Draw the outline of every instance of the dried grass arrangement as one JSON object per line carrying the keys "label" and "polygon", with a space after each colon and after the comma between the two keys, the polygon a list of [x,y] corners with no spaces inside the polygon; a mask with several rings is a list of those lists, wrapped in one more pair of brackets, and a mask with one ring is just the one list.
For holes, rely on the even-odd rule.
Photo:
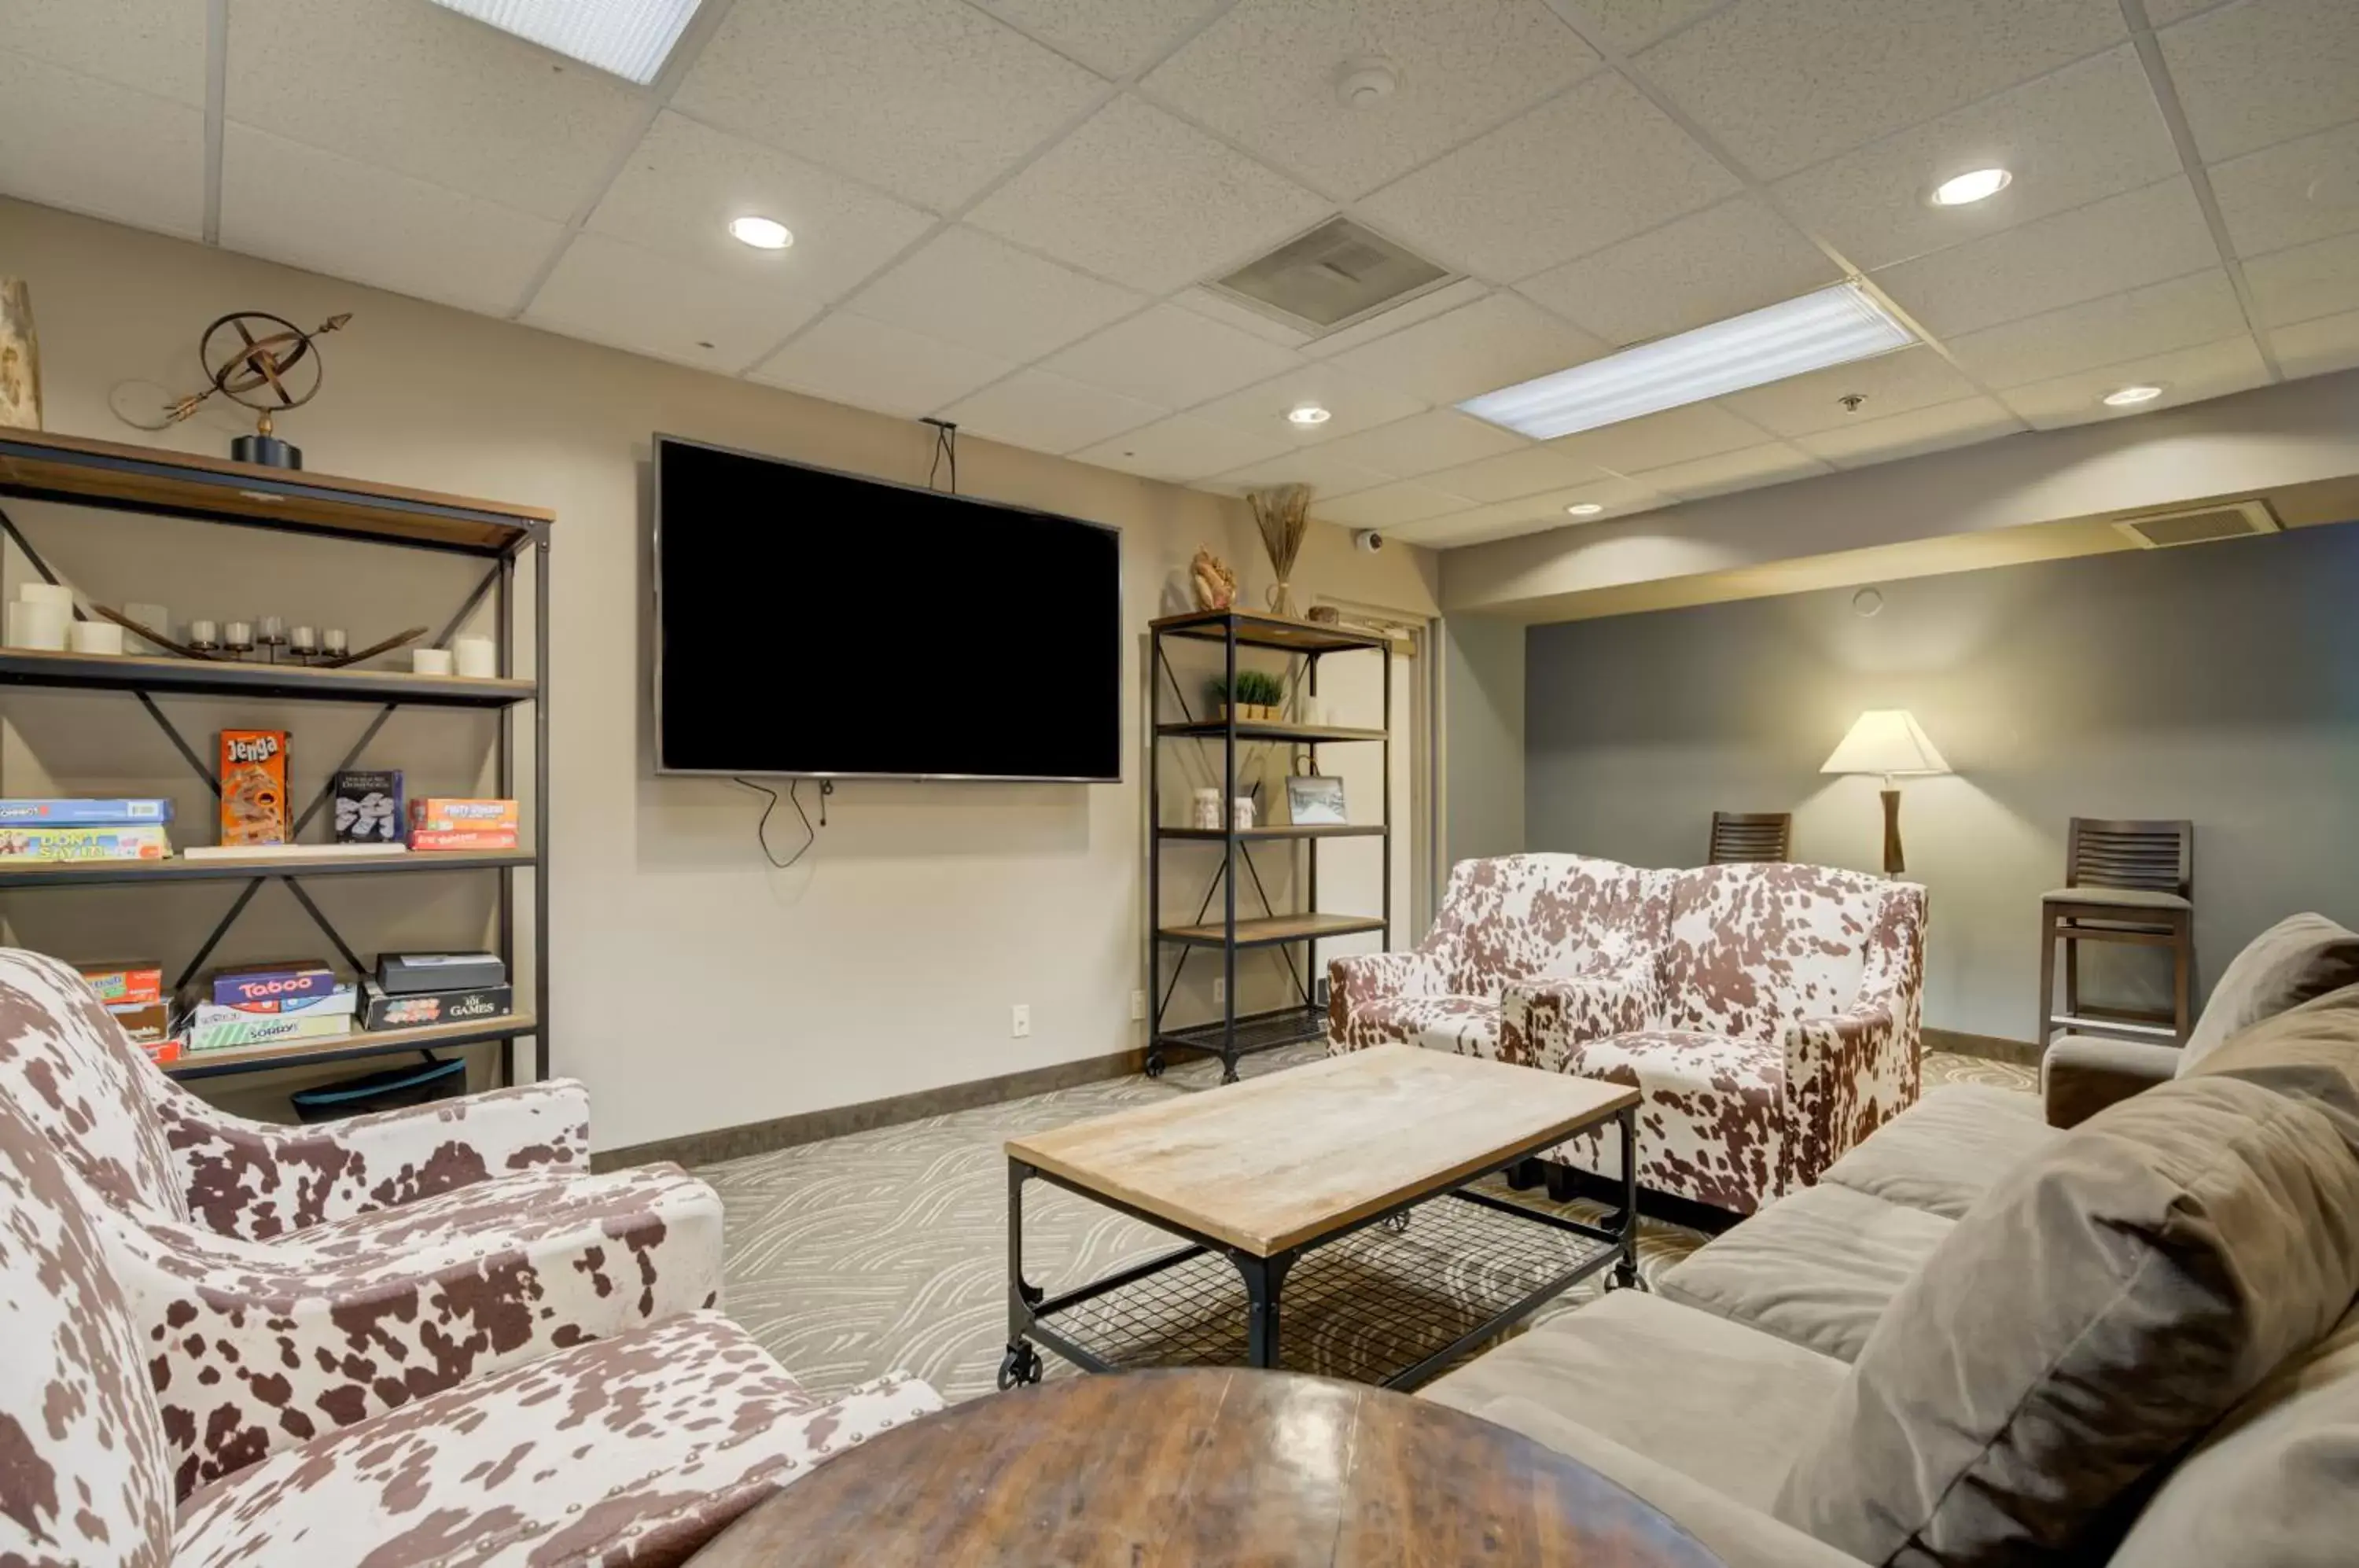
{"label": "dried grass arrangement", "polygon": [[1274,615],[1300,619],[1290,586],[1290,575],[1307,531],[1307,511],[1312,493],[1309,485],[1294,484],[1251,493],[1248,497],[1277,580],[1269,593],[1269,607]]}

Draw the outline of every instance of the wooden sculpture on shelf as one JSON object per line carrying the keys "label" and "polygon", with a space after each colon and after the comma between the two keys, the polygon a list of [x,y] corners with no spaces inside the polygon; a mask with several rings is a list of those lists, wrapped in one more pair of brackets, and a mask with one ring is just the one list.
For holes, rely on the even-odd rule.
{"label": "wooden sculpture on shelf", "polygon": [[1200,610],[1224,610],[1234,606],[1238,587],[1236,575],[1207,549],[1200,547],[1191,562],[1190,575],[1195,603]]}

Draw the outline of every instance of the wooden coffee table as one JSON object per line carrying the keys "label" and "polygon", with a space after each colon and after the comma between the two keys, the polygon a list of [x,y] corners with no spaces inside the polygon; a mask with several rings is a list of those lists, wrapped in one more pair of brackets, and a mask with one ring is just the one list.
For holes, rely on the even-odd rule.
{"label": "wooden coffee table", "polygon": [[[998,1379],[1003,1388],[1041,1377],[1037,1344],[1093,1372],[1138,1366],[1234,1365],[1333,1372],[1396,1388],[1412,1388],[1565,1290],[1610,1268],[1622,1286],[1637,1286],[1634,1088],[1398,1044],[1367,1050],[1007,1142],[1009,1343]],[[1050,1296],[1025,1278],[1023,1190],[1038,1178],[1184,1238],[1188,1246]],[[1625,1177],[1622,1209],[1602,1225],[1588,1225],[1466,1188],[1567,1138],[1611,1121],[1618,1124]]]}
{"label": "wooden coffee table", "polygon": [[1495,1563],[1521,1568],[1722,1568],[1718,1559],[1661,1513],[1603,1476],[1509,1430],[1444,1407],[1358,1385],[1268,1372],[1187,1370],[1071,1379],[977,1400],[884,1434],[819,1468],[754,1508],[694,1559],[695,1568],[1131,1568],[1134,1564],[1361,1568]]}

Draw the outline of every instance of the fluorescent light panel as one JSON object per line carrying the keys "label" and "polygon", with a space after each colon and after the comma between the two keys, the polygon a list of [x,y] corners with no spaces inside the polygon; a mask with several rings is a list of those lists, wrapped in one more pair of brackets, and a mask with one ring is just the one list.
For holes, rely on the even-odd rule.
{"label": "fluorescent light panel", "polygon": [[1464,412],[1542,441],[1593,429],[1897,350],[1917,340],[1856,283],[1845,283],[1469,399],[1459,406]]}
{"label": "fluorescent light panel", "polygon": [[643,85],[653,82],[701,0],[432,0],[437,5],[592,66]]}

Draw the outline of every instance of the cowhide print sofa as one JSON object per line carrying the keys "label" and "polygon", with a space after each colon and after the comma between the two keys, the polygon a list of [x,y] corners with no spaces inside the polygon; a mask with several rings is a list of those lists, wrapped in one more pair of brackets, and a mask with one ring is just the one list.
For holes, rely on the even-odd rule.
{"label": "cowhide print sofa", "polygon": [[[1431,931],[1417,951],[1338,958],[1330,964],[1330,1051],[1401,1041],[1636,1085],[1643,1093],[1638,1135],[1639,1182],[1649,1189],[1743,1214],[1804,1185],[1920,1094],[1919,1025],[1926,901],[1921,887],[1832,868],[1777,863],[1656,871],[1568,854],[1527,854],[1459,864]],[[1557,1151],[1575,1167],[1618,1179],[1619,1149],[1591,1134]]]}
{"label": "cowhide print sofa", "polygon": [[[461,1564],[678,1564],[761,1497],[870,1436],[941,1408],[925,1383],[896,1376],[831,1399],[809,1394],[725,1317],[696,1311],[598,1339],[567,1335],[565,1348],[416,1397],[348,1424],[313,1423],[315,1435],[181,1496],[184,1443],[170,1432],[170,1392],[150,1380],[168,1338],[201,1332],[147,1320],[123,1279],[140,1271],[136,1222],[82,1179],[14,1103],[0,1097],[0,1563],[42,1568],[442,1568]],[[224,1357],[195,1375],[218,1388],[238,1378],[276,1386],[283,1399],[306,1375],[300,1356],[235,1356],[235,1325],[206,1324]],[[375,1313],[363,1312],[350,1325],[348,1354],[401,1367],[378,1342]],[[525,1300],[508,1316],[519,1334],[533,1311]],[[448,1350],[451,1337],[428,1333],[428,1355]],[[440,1318],[430,1299],[417,1315]]]}

